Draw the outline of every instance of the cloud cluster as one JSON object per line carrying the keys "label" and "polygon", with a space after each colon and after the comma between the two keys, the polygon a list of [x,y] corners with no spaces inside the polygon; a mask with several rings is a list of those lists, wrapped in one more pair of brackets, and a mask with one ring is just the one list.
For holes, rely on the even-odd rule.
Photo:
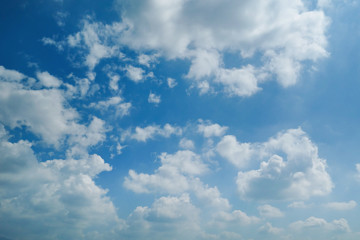
{"label": "cloud cluster", "polygon": [[[138,50],[156,50],[169,59],[180,58],[190,59],[191,65],[187,77],[195,80],[202,91],[206,91],[204,82],[222,85],[229,94],[241,96],[249,96],[260,90],[259,84],[274,74],[280,84],[286,87],[296,83],[304,61],[315,61],[328,55],[325,49],[327,43],[325,33],[328,24],[328,20],[321,9],[308,9],[303,1],[267,1],[263,0],[251,1],[240,1],[229,0],[225,1],[215,0],[207,3],[197,0],[180,0],[171,2],[144,0],[122,2],[123,10],[120,15],[129,28],[121,35],[121,42],[126,45]],[[262,57],[260,66],[248,64],[242,65],[232,68],[227,68],[223,62],[223,55],[227,52],[237,53],[244,60],[251,59],[255,53],[260,53]]]}
{"label": "cloud cluster", "polygon": [[[101,59],[113,57],[122,58],[120,51],[122,46],[128,47],[138,53],[137,62],[141,65],[149,68],[154,66],[156,58],[163,57],[167,59],[186,59],[192,62],[186,77],[194,81],[193,85],[199,88],[201,93],[206,93],[218,86],[229,95],[241,96],[245,97],[250,96],[261,90],[260,85],[265,81],[275,78],[282,86],[286,87],[296,84],[305,62],[314,62],[328,56],[326,32],[329,21],[325,15],[320,5],[316,8],[311,8],[306,2],[299,0],[290,2],[285,0],[278,1],[272,0],[241,1],[229,0],[224,1],[216,0],[206,3],[199,0],[180,0],[168,2],[148,0],[122,1],[118,0],[120,7],[121,21],[108,24],[92,21],[90,17],[86,18],[83,22],[81,31],[68,36],[67,40],[61,46],[65,44],[70,47],[81,49],[84,63],[91,72]],[[143,80],[145,71],[141,68],[129,64],[125,68],[127,78],[139,83]],[[235,54],[240,62],[233,67],[225,66],[226,54]],[[170,77],[169,87],[175,86]],[[144,52],[156,52],[151,55],[144,54]],[[50,44],[48,37],[45,44]]]}
{"label": "cloud cluster", "polygon": [[[31,147],[30,143],[22,140],[17,142],[9,142],[4,128],[1,124],[0,160],[0,183],[1,187],[0,196],[1,200],[0,211],[0,232],[10,237],[25,239],[44,239],[64,237],[64,238],[95,239],[99,237],[103,239],[112,239],[114,231],[120,231],[124,224],[117,216],[115,207],[106,195],[107,191],[96,185],[93,179],[100,173],[104,171],[110,171],[111,167],[98,155],[91,155],[81,159],[49,160],[43,163],[38,162]],[[18,224],[23,225],[19,229]]]}
{"label": "cloud cluster", "polygon": [[285,199],[290,200],[303,199],[307,199],[312,196],[319,196],[327,194],[331,192],[333,185],[329,175],[326,170],[326,160],[319,158],[317,147],[311,141],[302,129],[297,129],[291,129],[284,132],[280,132],[277,136],[264,143],[238,143],[235,137],[230,135],[224,136],[217,146],[217,150],[219,154],[239,168],[244,168],[248,167],[250,160],[253,164],[260,162],[259,168],[255,170],[243,171],[239,171],[236,182],[238,187],[238,190],[242,198],[253,199]]}
{"label": "cloud cluster", "polygon": [[122,117],[130,114],[130,109],[132,106],[133,105],[129,102],[124,102],[123,98],[122,98],[119,96],[112,96],[114,97],[110,97],[108,100],[100,101],[95,103],[91,103],[89,106],[96,109],[103,111],[107,110],[111,108],[114,109],[116,118],[117,117]]}
{"label": "cloud cluster", "polygon": [[135,132],[131,132],[131,130],[124,131],[122,135],[122,139],[124,140],[128,138],[136,140],[141,142],[145,142],[149,139],[153,139],[156,136],[160,136],[168,138],[172,135],[181,135],[182,133],[182,129],[178,127],[175,127],[167,123],[162,127],[158,125],[150,125],[143,128],[139,127],[135,127]]}
{"label": "cloud cluster", "polygon": [[[95,184],[94,179],[99,173],[113,169],[98,155],[88,153],[89,148],[105,140],[106,132],[105,122],[97,117],[93,117],[88,125],[80,124],[80,117],[77,111],[69,106],[64,91],[57,88],[63,83],[47,72],[37,72],[38,81],[14,70],[10,70],[0,67],[0,156],[0,183],[1,187],[0,194],[0,232],[11,238],[32,239],[70,238],[87,239],[113,239],[115,232],[121,230],[124,226],[123,222],[118,218],[114,205],[106,195],[107,191]],[[51,147],[64,149],[66,159],[57,159],[39,162],[32,148],[33,144],[23,139],[11,141],[5,127],[9,129],[19,128],[36,135],[39,139],[30,139],[34,142],[40,141]]]}

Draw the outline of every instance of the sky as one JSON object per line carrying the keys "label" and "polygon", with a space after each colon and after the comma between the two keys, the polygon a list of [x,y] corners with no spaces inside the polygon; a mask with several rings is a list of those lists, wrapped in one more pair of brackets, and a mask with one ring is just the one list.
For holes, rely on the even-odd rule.
{"label": "sky", "polygon": [[99,0],[4,0],[0,4],[0,240],[53,239],[155,239],[159,240],[202,239],[240,240],[271,239],[301,240],[308,239],[359,239],[360,139],[360,110],[357,104],[360,100],[360,2],[353,0],[207,0]]}

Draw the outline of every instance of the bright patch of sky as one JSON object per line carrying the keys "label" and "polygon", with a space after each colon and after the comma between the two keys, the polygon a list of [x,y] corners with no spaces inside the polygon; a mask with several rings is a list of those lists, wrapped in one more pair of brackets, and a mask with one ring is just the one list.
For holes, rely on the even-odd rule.
{"label": "bright patch of sky", "polygon": [[215,239],[359,239],[360,137],[360,111],[356,104],[360,99],[360,69],[358,65],[360,58],[360,6],[357,1],[305,0],[208,1],[194,0],[125,0],[33,1],[2,1],[0,11],[0,239]]}

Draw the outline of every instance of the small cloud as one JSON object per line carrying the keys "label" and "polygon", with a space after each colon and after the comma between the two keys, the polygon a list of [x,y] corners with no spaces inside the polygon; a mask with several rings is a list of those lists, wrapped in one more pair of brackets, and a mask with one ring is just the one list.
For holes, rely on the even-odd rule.
{"label": "small cloud", "polygon": [[176,80],[173,78],[169,78],[171,77],[167,78],[167,83],[169,87],[170,88],[174,88],[177,84]]}
{"label": "small cloud", "polygon": [[357,205],[358,204],[354,201],[352,200],[348,202],[331,202],[324,205],[327,208],[329,208],[333,210],[337,210],[341,211],[354,209]]}
{"label": "small cloud", "polygon": [[160,136],[168,138],[169,137],[174,134],[175,135],[181,135],[182,133],[182,129],[178,127],[174,127],[167,123],[163,127],[156,125],[151,125],[143,128],[139,127],[135,127],[135,132],[133,133],[127,131],[123,134],[125,134],[123,138],[129,137],[138,141],[145,142],[149,139],[153,139],[156,136]]}
{"label": "small cloud", "polygon": [[268,204],[266,204],[258,207],[258,210],[261,216],[267,218],[279,218],[284,216],[284,215],[279,209]]}
{"label": "small cloud", "polygon": [[43,86],[48,87],[59,87],[62,83],[62,81],[48,73],[49,72],[37,72],[36,75],[37,77],[40,81]]}
{"label": "small cloud", "polygon": [[294,202],[288,205],[287,207],[290,208],[301,208],[303,209],[308,208],[312,205],[308,205],[306,204],[302,201],[298,201]]}
{"label": "small cloud", "polygon": [[144,78],[144,70],[141,68],[136,67],[129,65],[125,67],[126,72],[126,76],[131,80],[137,83],[143,80]]}
{"label": "small cloud", "polygon": [[161,102],[161,98],[160,96],[153,93],[150,93],[148,98],[148,102],[150,103],[159,104]]}
{"label": "small cloud", "polygon": [[272,226],[271,223],[267,222],[267,223],[259,228],[259,232],[261,233],[270,234],[278,234],[282,232],[284,230],[281,228],[277,228]]}
{"label": "small cloud", "polygon": [[218,125],[220,124],[212,124],[212,123],[208,121],[204,121],[200,119],[199,121],[200,123],[198,126],[198,132],[202,134],[203,134],[203,136],[207,138],[212,137],[219,137],[224,135],[228,128],[229,127],[223,126]]}
{"label": "small cloud", "polygon": [[117,117],[118,116],[122,117],[128,115],[129,115],[130,109],[132,105],[131,103],[127,102],[123,102],[123,100],[121,97],[117,96],[113,97],[112,97],[105,101],[100,101],[96,103],[92,103],[88,106],[101,110],[106,110],[110,108],[111,107],[115,109],[115,113]]}
{"label": "small cloud", "polygon": [[194,143],[193,141],[186,138],[182,138],[179,143],[179,146],[184,149],[194,149],[195,145],[194,147]]}

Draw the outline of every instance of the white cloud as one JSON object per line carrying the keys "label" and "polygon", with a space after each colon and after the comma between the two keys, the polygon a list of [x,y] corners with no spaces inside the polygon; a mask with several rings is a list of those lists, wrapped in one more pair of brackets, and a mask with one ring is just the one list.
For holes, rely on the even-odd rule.
{"label": "white cloud", "polygon": [[118,88],[118,83],[120,79],[120,76],[116,74],[108,74],[108,76],[110,80],[109,85],[110,89],[117,91],[119,87]]}
{"label": "white cloud", "polygon": [[282,213],[279,209],[272,206],[268,204],[264,204],[266,205],[262,205],[257,208],[259,212],[259,213],[262,217],[269,218],[279,218],[284,216],[283,211]]}
{"label": "white cloud", "polygon": [[194,149],[195,146],[193,141],[186,138],[182,138],[179,143],[179,146],[184,149]]}
{"label": "white cloud", "polygon": [[353,200],[352,200],[348,202],[331,202],[324,205],[325,207],[333,210],[337,210],[341,211],[354,209],[357,205],[357,203]]}
{"label": "white cloud", "polygon": [[41,40],[44,45],[56,46],[54,47],[56,47],[58,51],[63,51],[64,49],[65,42],[63,41],[55,41],[54,39],[46,37],[43,37]]}
{"label": "white cloud", "polygon": [[271,224],[272,223],[267,222],[267,223],[259,228],[259,231],[263,233],[270,234],[278,234],[284,231],[283,230],[282,228],[273,227]]}
{"label": "white cloud", "polygon": [[132,104],[128,102],[124,102],[122,98],[118,96],[113,96],[115,97],[110,97],[109,99],[104,101],[100,101],[96,103],[91,103],[89,106],[103,111],[112,108],[115,110],[115,116],[120,117],[122,117],[130,114],[130,109],[132,106]]}
{"label": "white cloud", "polygon": [[240,168],[247,167],[248,163],[255,153],[256,151],[252,145],[248,143],[240,143],[237,141],[235,136],[229,135],[225,135],[222,139],[217,145],[216,149],[219,154],[224,158],[237,167]]}
{"label": "white cloud", "polygon": [[334,220],[331,222],[327,222],[325,219],[313,217],[310,217],[304,221],[298,221],[290,224],[291,229],[296,231],[311,230],[329,231],[332,232],[336,231],[345,232],[350,232],[350,228],[346,219],[342,218],[338,220]]}
{"label": "white cloud", "polygon": [[212,137],[219,137],[223,135],[224,135],[228,128],[229,127],[223,126],[218,125],[220,124],[212,124],[212,123],[208,121],[204,121],[200,120],[200,124],[198,124],[198,128],[197,131],[202,134],[203,134],[203,136],[207,138]]}
{"label": "white cloud", "polygon": [[[303,67],[302,62],[309,60],[314,61],[329,56],[325,49],[327,44],[325,33],[329,21],[321,9],[306,9],[302,1],[273,1],[260,0],[249,2],[215,0],[207,3],[197,0],[187,1],[181,0],[169,2],[144,0],[138,0],[124,5],[122,17],[129,27],[120,38],[122,43],[138,50],[157,50],[168,58],[190,59],[192,63],[187,76],[198,81],[203,78],[209,79],[211,83],[221,83],[226,91],[234,95],[249,96],[259,91],[259,83],[270,78],[275,75],[279,83],[285,87],[295,84]],[[229,51],[239,53],[245,62],[253,57],[254,52],[260,53],[262,64],[258,67],[245,64],[237,68],[227,69],[223,62],[223,53]],[[216,16],[212,13],[216,11]]]}
{"label": "white cloud", "polygon": [[254,216],[249,216],[245,213],[240,210],[234,210],[234,211],[230,213],[226,212],[219,212],[217,217],[220,222],[225,223],[227,224],[232,223],[243,225],[246,225],[255,224],[261,221],[260,220],[260,219]]}
{"label": "white cloud", "polygon": [[[225,136],[222,141],[218,144],[218,151],[223,152],[223,156],[234,162],[235,165],[239,166],[239,159],[242,161],[245,155],[247,162],[251,159],[257,162],[261,159],[260,168],[256,170],[244,171],[239,172],[236,181],[241,198],[260,199],[279,199],[296,200],[307,199],[312,196],[322,196],[330,193],[333,187],[330,177],[326,170],[326,161],[318,157],[318,150],[316,146],[300,128],[281,132],[274,138],[269,139],[269,141],[261,144],[256,143],[247,145],[239,144],[233,136]],[[248,154],[256,150],[256,155]],[[264,157],[269,160],[263,162]]]}
{"label": "white cloud", "polygon": [[83,51],[84,59],[84,64],[92,71],[101,59],[115,57],[120,55],[119,48],[116,43],[117,34],[118,36],[124,29],[125,25],[120,23],[113,23],[112,25],[108,25],[96,22],[89,22],[89,19],[85,19],[83,22],[82,30],[75,34],[68,36],[67,41],[68,46],[73,48],[77,48]]}
{"label": "white cloud", "polygon": [[173,88],[178,85],[177,84],[177,83],[175,79],[173,78],[169,78],[171,77],[167,78],[167,83],[169,87],[169,88]]}
{"label": "white cloud", "polygon": [[[93,178],[103,171],[110,171],[111,167],[98,155],[90,155],[81,159],[51,160],[42,163],[38,162],[31,148],[31,144],[25,141],[9,142],[5,131],[1,131],[0,150],[0,171],[2,187],[0,193],[1,202],[0,209],[0,232],[7,237],[15,239],[25,239],[30,238],[37,239],[64,238],[109,239],[114,239],[114,232],[122,229],[124,225],[117,215],[115,207],[106,194],[106,190],[96,185]],[[18,224],[23,225],[20,229]]]}
{"label": "white cloud", "polygon": [[171,125],[167,123],[161,129],[161,126],[157,125],[151,125],[143,128],[139,127],[135,127],[135,132],[130,134],[129,136],[125,136],[129,134],[127,131],[123,137],[123,138],[128,137],[129,137],[138,141],[146,142],[148,139],[152,139],[156,136],[169,137],[174,134],[175,135],[181,135],[182,133],[182,129],[178,127],[174,127]]}
{"label": "white cloud", "polygon": [[0,120],[6,125],[12,128],[24,126],[37,135],[42,137],[44,141],[50,144],[59,145],[66,135],[71,133],[76,124],[74,124],[78,118],[78,114],[74,109],[65,107],[66,102],[61,91],[54,89],[33,90],[29,89],[18,83],[10,82],[0,82]]}
{"label": "white cloud", "polygon": [[308,208],[312,205],[308,205],[306,204],[302,201],[295,201],[297,202],[293,202],[287,206],[290,208],[301,208],[299,209],[303,208],[302,209]]}
{"label": "white cloud", "polygon": [[203,163],[199,156],[188,150],[179,151],[172,155],[170,154],[164,153],[160,155],[161,165],[152,175],[149,174],[137,173],[133,170],[129,170],[129,176],[125,178],[124,186],[132,191],[140,193],[146,193],[154,191],[156,192],[177,193],[181,193],[188,190],[190,187],[189,182],[186,176],[191,176],[200,175],[208,171],[207,165]]}
{"label": "white cloud", "polygon": [[149,68],[150,68],[152,63],[156,62],[158,56],[157,54],[149,55],[144,54],[140,54],[138,57],[138,60],[139,64],[143,65]]}
{"label": "white cloud", "polygon": [[145,207],[139,206],[132,212],[127,221],[128,227],[124,232],[124,239],[145,239],[150,236],[154,239],[198,239],[201,232],[199,225],[199,211],[191,202],[188,194],[183,194],[177,197],[171,196],[161,197],[154,202],[151,207]]}
{"label": "white cloud", "polygon": [[126,72],[126,76],[131,80],[137,83],[142,81],[144,78],[144,73],[145,71],[141,68],[135,67],[131,65],[129,65],[125,67]]}
{"label": "white cloud", "polygon": [[224,85],[225,91],[232,95],[247,97],[252,95],[259,91],[261,88],[258,87],[258,83],[260,76],[257,76],[256,70],[252,65],[248,65],[238,69],[235,68],[231,69],[220,69],[217,74],[215,81]]}
{"label": "white cloud", "polygon": [[46,72],[37,72],[36,75],[37,77],[40,81],[43,86],[48,87],[59,87],[62,83],[62,81],[45,71]]}
{"label": "white cloud", "polygon": [[27,77],[23,74],[15,70],[6,69],[5,67],[1,66],[0,67],[0,80],[5,81],[17,81],[17,82],[25,78]]}
{"label": "white cloud", "polygon": [[160,96],[150,92],[148,99],[149,104],[150,103],[159,104],[161,102],[161,98]]}

